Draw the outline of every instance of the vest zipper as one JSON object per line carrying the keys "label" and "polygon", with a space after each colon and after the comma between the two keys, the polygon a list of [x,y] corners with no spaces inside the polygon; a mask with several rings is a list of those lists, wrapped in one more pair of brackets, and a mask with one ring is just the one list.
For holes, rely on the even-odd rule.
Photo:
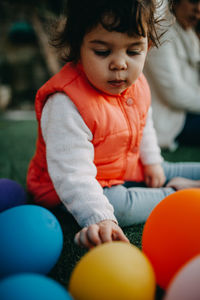
{"label": "vest zipper", "polygon": [[124,167],[122,171],[123,176],[126,172],[127,164],[127,157],[129,150],[130,152],[132,141],[132,135],[133,137],[130,121],[128,117],[127,113],[124,107],[124,101],[125,99],[122,100],[121,98],[119,99],[118,97],[118,102],[121,109],[123,113],[128,127],[129,133],[129,142],[127,147],[126,156],[124,160]]}

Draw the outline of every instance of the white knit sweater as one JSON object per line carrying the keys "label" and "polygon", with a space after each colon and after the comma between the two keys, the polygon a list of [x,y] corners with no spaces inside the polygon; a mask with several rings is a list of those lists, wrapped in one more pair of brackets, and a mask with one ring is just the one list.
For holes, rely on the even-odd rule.
{"label": "white knit sweater", "polygon": [[[56,191],[59,197],[68,210],[75,218],[81,227],[87,226],[105,219],[109,219],[117,221],[114,215],[113,208],[103,193],[103,189],[95,178],[97,171],[93,162],[94,156],[94,150],[92,142],[92,133],[86,125],[74,104],[65,94],[59,93],[50,96],[43,109],[41,121],[42,132],[46,145],[46,151],[48,171]],[[150,109],[141,145],[141,157],[143,164],[150,164],[163,162],[160,153],[160,149],[157,144],[157,140],[153,126]]]}
{"label": "white knit sweater", "polygon": [[144,69],[144,73],[150,85],[152,97],[153,118],[155,128],[157,132],[158,140],[160,147],[173,148],[174,140],[176,136],[180,133],[184,125],[187,112],[200,113],[200,41],[192,29],[184,30],[176,21],[164,36],[163,44],[158,48],[151,49],[148,54]]}

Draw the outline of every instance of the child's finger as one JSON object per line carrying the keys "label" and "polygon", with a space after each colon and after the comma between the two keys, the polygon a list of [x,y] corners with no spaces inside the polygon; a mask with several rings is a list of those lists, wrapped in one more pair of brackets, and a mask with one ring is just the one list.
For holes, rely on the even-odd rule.
{"label": "child's finger", "polygon": [[145,177],[145,182],[148,187],[151,187],[151,178],[148,176]]}
{"label": "child's finger", "polygon": [[116,232],[113,233],[113,239],[115,240],[119,240],[130,243],[130,242],[121,229],[120,227]]}
{"label": "child's finger", "polygon": [[84,228],[75,235],[74,241],[77,245],[81,247],[88,248],[88,249],[93,247],[94,245],[91,244],[87,237],[87,227]]}
{"label": "child's finger", "polygon": [[101,244],[101,240],[99,234],[99,226],[96,224],[92,224],[94,225],[90,225],[88,228],[87,234],[88,238],[88,239],[93,246]]}
{"label": "child's finger", "polygon": [[101,238],[102,243],[109,242],[113,241],[112,240],[112,226],[110,225],[108,226],[100,226],[99,230],[99,234]]}
{"label": "child's finger", "polygon": [[80,233],[80,239],[79,237],[80,244],[84,247],[89,249],[94,247],[94,244],[89,240],[88,235],[88,228],[85,229],[85,227]]}
{"label": "child's finger", "polygon": [[156,177],[154,178],[152,178],[151,186],[152,188],[156,188],[160,187],[160,182],[158,178]]}
{"label": "child's finger", "polygon": [[76,234],[74,238],[74,243],[78,246],[80,246],[79,238],[80,234],[80,232],[76,233]]}

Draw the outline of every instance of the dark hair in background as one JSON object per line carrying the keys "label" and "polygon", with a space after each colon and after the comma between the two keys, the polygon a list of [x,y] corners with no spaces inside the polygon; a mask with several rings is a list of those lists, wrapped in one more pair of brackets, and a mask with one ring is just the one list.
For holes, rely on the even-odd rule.
{"label": "dark hair in background", "polygon": [[175,12],[174,8],[176,5],[177,4],[181,2],[181,0],[168,0],[168,3],[169,9],[171,12],[171,13],[175,14]]}
{"label": "dark hair in background", "polygon": [[151,44],[158,47],[159,41],[159,37],[156,28],[157,24],[161,21],[155,16],[158,0],[67,0],[66,11],[64,14],[65,19],[62,30],[55,32],[51,39],[51,44],[57,48],[64,50],[63,60],[67,61],[78,62],[79,58],[81,45],[85,34],[92,30],[97,24],[101,24],[107,31],[115,31],[128,34],[130,36],[137,35],[145,37],[146,33]]}

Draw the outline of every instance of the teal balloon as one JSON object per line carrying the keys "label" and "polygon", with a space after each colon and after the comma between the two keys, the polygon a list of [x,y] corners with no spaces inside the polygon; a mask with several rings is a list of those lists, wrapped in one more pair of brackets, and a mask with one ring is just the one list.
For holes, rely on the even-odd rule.
{"label": "teal balloon", "polygon": [[0,283],[0,299],[3,300],[73,300],[69,294],[66,289],[57,282],[51,279],[40,274],[23,273],[25,274],[21,274],[13,275],[3,279]]}
{"label": "teal balloon", "polygon": [[54,266],[57,262],[61,253],[63,245],[63,235],[61,227],[55,216],[47,209],[36,205],[23,205],[14,207],[0,213],[0,277],[5,277],[17,273],[31,272],[36,273],[47,274]]}

